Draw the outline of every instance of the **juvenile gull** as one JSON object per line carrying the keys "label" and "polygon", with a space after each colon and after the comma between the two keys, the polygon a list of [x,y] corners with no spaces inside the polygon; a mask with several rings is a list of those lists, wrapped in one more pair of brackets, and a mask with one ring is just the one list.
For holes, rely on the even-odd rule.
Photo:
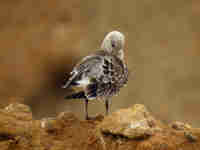
{"label": "juvenile gull", "polygon": [[125,36],[121,33],[117,31],[113,31],[108,33],[102,42],[101,49],[90,55],[83,58],[73,69],[68,80],[64,85],[63,88],[76,87],[80,87],[81,90],[65,97],[65,99],[85,99],[85,116],[87,120],[89,119],[88,114],[88,101],[96,99],[104,100],[106,109],[106,115],[109,111],[109,102],[112,96],[118,94],[120,90],[120,88],[124,86],[127,82],[128,78],[128,70],[126,65],[124,61],[124,52],[123,50],[125,42]]}

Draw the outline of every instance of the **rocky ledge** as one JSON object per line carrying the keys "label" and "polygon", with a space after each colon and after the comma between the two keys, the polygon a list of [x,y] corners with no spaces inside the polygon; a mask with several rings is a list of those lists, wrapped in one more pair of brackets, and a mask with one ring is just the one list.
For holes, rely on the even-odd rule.
{"label": "rocky ledge", "polygon": [[21,104],[11,104],[5,108],[0,110],[0,149],[3,150],[80,150],[133,150],[131,149],[140,150],[200,150],[200,128],[192,128],[189,124],[176,121],[168,125],[165,124],[155,118],[143,105],[137,104],[129,108],[119,110],[104,118],[103,116],[99,115],[93,120],[85,121],[81,121],[71,113],[67,112],[63,112],[54,118],[46,118],[39,120],[34,120],[30,109],[28,106]]}

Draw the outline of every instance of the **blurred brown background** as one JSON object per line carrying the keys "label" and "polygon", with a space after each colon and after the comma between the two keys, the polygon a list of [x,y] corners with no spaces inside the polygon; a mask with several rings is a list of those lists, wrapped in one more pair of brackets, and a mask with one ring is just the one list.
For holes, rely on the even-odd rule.
{"label": "blurred brown background", "polygon": [[[32,107],[35,118],[39,118],[49,116],[53,116],[62,111],[73,111],[77,116],[84,117],[84,109],[83,102],[79,101],[65,101],[63,98],[67,91],[59,88],[63,82],[64,73],[69,71],[80,58],[92,52],[99,47],[106,33],[113,30],[118,30],[124,33],[127,39],[125,53],[128,66],[131,71],[128,86],[122,89],[118,97],[113,97],[112,111],[130,106],[136,103],[140,103],[144,104],[160,119],[166,121],[176,120],[185,121],[195,126],[200,126],[200,121],[199,117],[200,111],[200,26],[200,4],[199,0],[187,1],[189,0],[133,0],[129,1],[111,0],[84,1],[78,0],[69,1],[63,0],[50,1],[46,0],[0,0],[0,65],[1,69],[0,74],[0,101],[1,107],[16,101],[28,104]],[[90,115],[105,112],[104,105],[98,102],[89,105]]]}

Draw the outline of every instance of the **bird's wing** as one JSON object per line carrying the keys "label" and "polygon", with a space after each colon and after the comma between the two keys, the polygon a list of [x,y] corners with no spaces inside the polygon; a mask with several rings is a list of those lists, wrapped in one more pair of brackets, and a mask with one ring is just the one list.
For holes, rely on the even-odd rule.
{"label": "bird's wing", "polygon": [[68,80],[64,85],[63,88],[67,88],[71,85],[80,84],[89,84],[90,80],[92,80],[94,78],[98,78],[99,74],[101,74],[103,66],[104,61],[102,56],[93,54],[85,57],[75,66],[70,74],[70,76]]}
{"label": "bird's wing", "polygon": [[88,99],[92,99],[98,97],[109,97],[116,94],[123,85],[126,84],[128,77],[128,71],[126,66],[121,60],[114,56],[110,55],[107,55],[103,57],[103,62],[101,66],[101,70],[102,70],[95,79],[97,79],[96,80],[87,85],[86,94],[86,95]]}

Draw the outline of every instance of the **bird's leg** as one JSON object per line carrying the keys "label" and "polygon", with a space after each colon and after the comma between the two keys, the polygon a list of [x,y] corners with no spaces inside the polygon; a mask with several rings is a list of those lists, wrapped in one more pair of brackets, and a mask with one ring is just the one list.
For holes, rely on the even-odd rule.
{"label": "bird's leg", "polygon": [[85,102],[85,119],[88,120],[89,120],[88,111],[88,99],[86,97]]}
{"label": "bird's leg", "polygon": [[110,107],[109,103],[109,99],[106,99],[105,102],[106,111],[106,115],[110,114],[109,113],[109,107],[110,109],[109,105]]}

